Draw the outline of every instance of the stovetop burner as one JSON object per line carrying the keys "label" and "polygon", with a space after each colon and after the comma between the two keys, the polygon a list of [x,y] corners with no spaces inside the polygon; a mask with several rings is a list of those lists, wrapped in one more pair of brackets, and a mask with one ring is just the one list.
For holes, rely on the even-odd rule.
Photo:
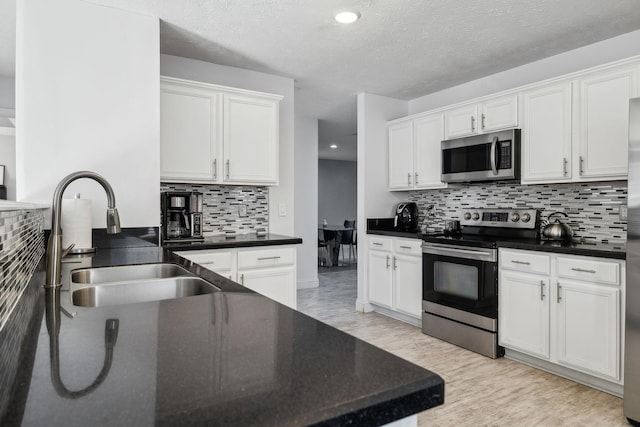
{"label": "stovetop burner", "polygon": [[423,233],[422,238],[425,242],[432,243],[449,244],[463,246],[489,248],[497,248],[497,241],[537,241],[539,236],[539,221],[537,209],[470,209],[462,212],[460,216],[463,220],[459,221],[463,227],[459,233],[447,233],[443,232],[431,233]]}

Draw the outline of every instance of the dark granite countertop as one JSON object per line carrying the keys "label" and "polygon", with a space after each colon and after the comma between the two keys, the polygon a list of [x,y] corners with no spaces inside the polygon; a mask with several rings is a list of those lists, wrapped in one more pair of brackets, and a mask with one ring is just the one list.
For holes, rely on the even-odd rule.
{"label": "dark granite countertop", "polygon": [[[555,241],[531,239],[516,239],[512,240],[496,240],[497,247],[537,251],[541,251],[586,256],[619,259],[626,259],[626,245],[596,242]],[[390,230],[377,230],[367,230],[367,234],[422,239],[422,233],[403,232]]]}
{"label": "dark granite countertop", "polygon": [[[251,425],[272,426],[333,425],[379,425],[403,418],[441,404],[444,398],[444,381],[437,375],[303,314],[271,300],[160,248],[98,249],[91,259],[91,266],[119,265],[158,262],[176,262],[215,284],[224,292],[159,301],[78,310],[76,318],[61,316],[58,339],[52,339],[43,320],[35,344],[34,368],[24,373],[5,422],[27,425],[81,426],[88,425]],[[111,319],[118,319],[117,341],[105,330]],[[87,394],[78,391],[88,387],[99,376],[105,378]],[[44,276],[40,271],[29,285],[40,287]],[[60,381],[52,380],[52,374],[59,362]],[[108,361],[110,365],[106,375],[98,374]],[[115,341],[111,356],[104,347]],[[40,289],[39,304],[44,304],[44,292]]]}
{"label": "dark granite countertop", "polygon": [[299,238],[269,233],[264,236],[257,236],[254,232],[249,234],[230,236],[226,236],[222,235],[205,237],[204,241],[196,242],[184,242],[168,243],[163,246],[172,250],[189,250],[212,249],[239,248],[242,247],[263,246],[280,245],[301,244],[303,239]]}

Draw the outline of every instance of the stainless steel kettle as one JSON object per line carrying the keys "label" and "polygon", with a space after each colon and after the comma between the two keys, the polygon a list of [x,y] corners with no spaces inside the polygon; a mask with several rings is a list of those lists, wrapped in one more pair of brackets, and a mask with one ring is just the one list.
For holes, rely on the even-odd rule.
{"label": "stainless steel kettle", "polygon": [[549,214],[547,218],[547,222],[542,231],[543,237],[553,240],[569,240],[573,235],[573,229],[567,224],[561,222],[557,217],[554,222],[551,222],[551,217],[558,214],[563,215],[568,218],[567,214],[563,212],[554,212]]}

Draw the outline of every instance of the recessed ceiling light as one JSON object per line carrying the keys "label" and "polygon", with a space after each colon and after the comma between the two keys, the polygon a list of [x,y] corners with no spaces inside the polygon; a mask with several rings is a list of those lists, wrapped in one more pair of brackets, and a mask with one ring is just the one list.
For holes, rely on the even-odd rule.
{"label": "recessed ceiling light", "polygon": [[330,147],[332,149],[336,149],[339,147],[335,144],[331,144]]}
{"label": "recessed ceiling light", "polygon": [[338,22],[344,24],[348,24],[352,23],[356,21],[360,18],[360,14],[358,11],[352,10],[345,10],[337,13],[334,18]]}

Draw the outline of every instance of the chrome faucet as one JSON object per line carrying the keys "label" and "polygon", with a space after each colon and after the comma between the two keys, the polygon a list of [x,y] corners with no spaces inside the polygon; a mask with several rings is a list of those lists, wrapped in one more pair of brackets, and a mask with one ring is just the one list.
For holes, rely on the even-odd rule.
{"label": "chrome faucet", "polygon": [[45,288],[55,288],[61,286],[61,260],[72,248],[74,244],[63,250],[62,245],[61,212],[62,196],[65,190],[70,183],[80,178],[89,178],[94,180],[100,184],[106,192],[108,200],[108,206],[106,219],[107,231],[108,234],[120,233],[120,222],[113,190],[109,183],[100,175],[96,173],[88,171],[80,171],[70,174],[62,179],[55,189],[53,199],[51,233],[48,243],[47,254],[47,264]]}

